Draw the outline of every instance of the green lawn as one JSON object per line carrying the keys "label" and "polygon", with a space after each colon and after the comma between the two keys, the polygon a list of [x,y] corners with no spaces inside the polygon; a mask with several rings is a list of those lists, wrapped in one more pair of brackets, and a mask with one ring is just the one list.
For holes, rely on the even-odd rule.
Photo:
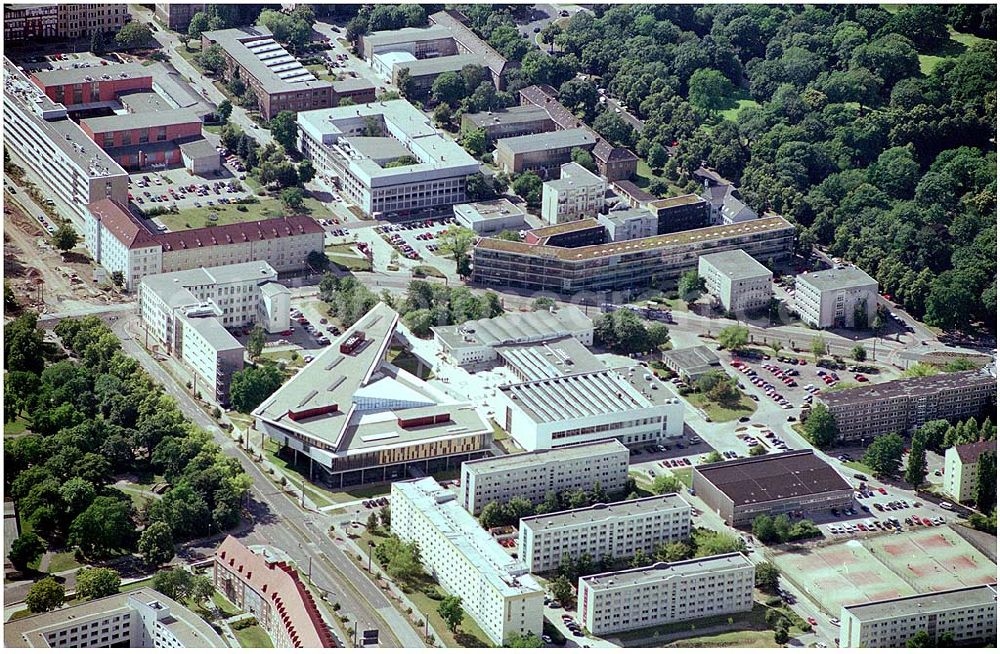
{"label": "green lawn", "polygon": [[77,560],[73,551],[61,551],[53,554],[47,572],[55,574],[80,567],[82,564]]}
{"label": "green lawn", "polygon": [[435,378],[432,370],[421,362],[411,353],[398,348],[391,348],[388,357],[389,363],[402,369],[412,374],[425,381]]}
{"label": "green lawn", "polygon": [[242,613],[239,608],[234,605],[224,596],[217,591],[213,592],[212,600],[224,618],[232,617]]}
{"label": "green lawn", "polygon": [[273,648],[274,646],[270,638],[262,627],[256,625],[233,631],[242,648]]}
{"label": "green lawn", "polygon": [[[272,198],[262,198],[258,203],[244,205],[222,204],[211,206],[193,207],[181,210],[178,214],[165,214],[154,217],[171,231],[175,231],[217,225],[222,225],[281,217],[295,213],[285,209],[279,200]],[[332,213],[318,201],[312,198],[305,198],[305,208],[300,212],[318,219],[332,218]],[[239,211],[243,207],[247,211]]]}
{"label": "green lawn", "polygon": [[670,471],[674,477],[687,487],[691,487],[693,474],[691,467],[687,467],[683,468],[675,468]]}
{"label": "green lawn", "polygon": [[702,409],[713,422],[727,422],[736,420],[743,416],[749,416],[755,412],[758,404],[741,392],[741,399],[735,404],[721,405],[708,399],[703,393],[693,393],[683,397],[694,406]]}
{"label": "green lawn", "polygon": [[633,181],[640,188],[646,189],[654,179],[658,179],[668,184],[669,190],[668,196],[682,195],[685,192],[665,178],[654,175],[648,164],[644,160],[640,159],[637,164],[637,168],[636,175]]}
{"label": "green lawn", "polygon": [[28,419],[24,417],[18,417],[13,420],[4,424],[4,436],[10,436],[19,435],[25,433],[28,429]]}
{"label": "green lawn", "polygon": [[[267,439],[265,443],[265,457],[276,469],[282,472],[297,489],[302,488],[305,477],[308,473],[308,461],[306,457],[301,457],[299,464],[296,468],[291,462],[279,457],[277,453],[277,444]],[[331,494],[318,488],[315,484],[305,481],[304,486],[306,496],[319,507],[337,502]]]}
{"label": "green lawn", "polygon": [[859,461],[848,461],[843,463],[845,466],[856,470],[867,475],[872,478],[876,477],[875,476],[875,472],[869,467],[863,463]]}
{"label": "green lawn", "polygon": [[730,99],[729,106],[720,112],[720,117],[725,120],[736,121],[738,112],[745,107],[749,107],[760,108],[759,103],[752,99],[746,90],[741,88],[735,96]]}
{"label": "green lawn", "polygon": [[435,267],[428,265],[418,265],[413,270],[413,277],[419,277],[423,276],[428,277],[433,277],[446,279],[446,275]]}
{"label": "green lawn", "polygon": [[335,244],[325,248],[325,252],[332,262],[342,268],[352,272],[361,271],[372,271],[372,264],[368,258],[358,252],[356,248],[350,244]]}
{"label": "green lawn", "polygon": [[221,134],[222,129],[222,125],[203,125],[203,131],[217,135]]}
{"label": "green lawn", "polygon": [[779,648],[773,637],[773,631],[742,630],[707,636],[696,637],[673,641],[668,647],[675,648],[725,648],[729,647],[752,648]]}
{"label": "green lawn", "polygon": [[322,64],[312,64],[305,67],[309,70],[319,79],[325,81],[337,81],[336,76],[330,74],[326,67]]}
{"label": "green lawn", "polygon": [[951,39],[934,53],[926,54],[918,54],[921,72],[925,75],[929,75],[937,64],[947,59],[958,57],[970,47],[976,44],[988,40],[971,34],[960,33],[950,29]]}
{"label": "green lawn", "polygon": [[136,590],[140,588],[152,587],[152,579],[145,580],[123,585],[119,588],[119,592],[128,592]]}

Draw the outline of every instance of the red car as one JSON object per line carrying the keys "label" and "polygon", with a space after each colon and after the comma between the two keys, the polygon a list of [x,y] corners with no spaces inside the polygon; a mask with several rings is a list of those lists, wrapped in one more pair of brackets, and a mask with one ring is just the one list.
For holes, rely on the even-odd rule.
{"label": "red car", "polygon": [[883,495],[887,495],[887,491],[883,488],[879,488],[878,491]]}
{"label": "red car", "polygon": [[292,336],[294,333],[294,331],[290,329],[289,330],[283,331],[281,334],[284,336]]}
{"label": "red car", "polygon": [[807,620],[808,623],[813,626],[817,626],[817,624],[818,624],[816,619],[812,617],[808,617]]}
{"label": "red car", "polygon": [[933,522],[928,518],[924,518],[922,521],[923,524],[928,527],[933,526]]}

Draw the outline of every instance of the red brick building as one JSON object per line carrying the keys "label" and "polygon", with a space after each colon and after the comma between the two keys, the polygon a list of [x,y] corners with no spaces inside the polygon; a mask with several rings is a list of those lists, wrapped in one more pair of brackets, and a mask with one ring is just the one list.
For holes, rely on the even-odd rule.
{"label": "red brick building", "polygon": [[179,144],[201,138],[202,123],[194,113],[186,109],[174,109],[166,111],[143,113],[133,113],[85,119],[79,124],[85,133],[123,167],[127,169],[141,169],[153,165],[180,165],[182,161]]}
{"label": "red brick building", "polygon": [[30,79],[54,102],[62,104],[69,108],[74,108],[79,106],[115,102],[121,94],[137,91],[152,91],[153,79],[151,74],[138,64],[120,64],[106,66],[77,69],[68,68],[33,72]]}

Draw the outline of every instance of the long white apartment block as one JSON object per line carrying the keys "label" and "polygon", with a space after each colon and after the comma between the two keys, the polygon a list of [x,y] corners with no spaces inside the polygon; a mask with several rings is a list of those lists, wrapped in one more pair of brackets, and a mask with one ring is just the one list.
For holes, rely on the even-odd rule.
{"label": "long white apartment block", "polygon": [[627,446],[642,443],[656,443],[683,434],[683,406],[672,390],[641,367],[609,369],[499,386],[494,397],[490,398],[497,421],[526,452],[615,438]]}
{"label": "long white apartment block", "polygon": [[951,634],[957,644],[991,643],[995,645],[997,634],[997,586],[992,584],[917,595],[842,607],[840,619],[840,648],[900,648],[906,646],[906,641],[922,630],[936,640],[946,634]]}
{"label": "long white apartment block", "polygon": [[527,566],[510,556],[478,523],[461,505],[453,491],[444,489],[431,476],[417,480],[393,483],[391,488],[392,530],[401,540],[418,544],[423,565],[448,593],[461,597],[463,608],[477,623],[494,644],[501,645],[512,636],[542,633],[544,589],[528,573]]}
{"label": "long white apartment block", "polygon": [[741,613],[752,610],[755,578],[754,564],[743,554],[735,552],[673,563],[657,563],[650,566],[623,571],[582,577],[579,582],[577,603],[579,619],[589,632],[596,636],[718,615]]}
{"label": "long white apartment block", "polygon": [[591,489],[596,482],[607,492],[617,492],[624,489],[628,478],[629,449],[614,439],[550,450],[501,456],[462,464],[461,475],[461,503],[472,515],[477,515],[485,505],[493,501],[508,502],[514,497],[521,497],[535,503],[543,501],[547,493],[578,489]]}
{"label": "long white apartment block", "polygon": [[691,506],[676,494],[667,494],[533,516],[520,520],[519,558],[527,564],[533,574],[555,570],[565,555],[575,561],[586,553],[595,561],[608,557],[616,560],[632,556],[640,550],[649,555],[659,544],[684,540],[689,536],[691,528]]}
{"label": "long white apartment block", "polygon": [[594,216],[603,211],[605,204],[605,196],[607,189],[607,180],[591,172],[578,163],[572,162],[561,165],[560,178],[543,182],[541,211],[543,222],[553,225]]}

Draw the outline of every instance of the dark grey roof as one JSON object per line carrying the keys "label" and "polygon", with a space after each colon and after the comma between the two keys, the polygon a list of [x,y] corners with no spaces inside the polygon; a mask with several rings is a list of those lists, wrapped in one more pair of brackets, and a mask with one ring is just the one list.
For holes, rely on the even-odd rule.
{"label": "dark grey roof", "polygon": [[996,385],[996,379],[980,370],[941,374],[925,377],[902,379],[859,387],[830,392],[820,393],[820,400],[829,407],[846,407],[878,400],[903,397],[917,397],[929,395],[944,390],[979,386],[985,383]]}
{"label": "dark grey roof", "polygon": [[811,450],[798,450],[787,452],[697,466],[696,470],[724,494],[731,499],[735,507],[836,491],[852,492],[852,486],[830,466],[817,457]]}

